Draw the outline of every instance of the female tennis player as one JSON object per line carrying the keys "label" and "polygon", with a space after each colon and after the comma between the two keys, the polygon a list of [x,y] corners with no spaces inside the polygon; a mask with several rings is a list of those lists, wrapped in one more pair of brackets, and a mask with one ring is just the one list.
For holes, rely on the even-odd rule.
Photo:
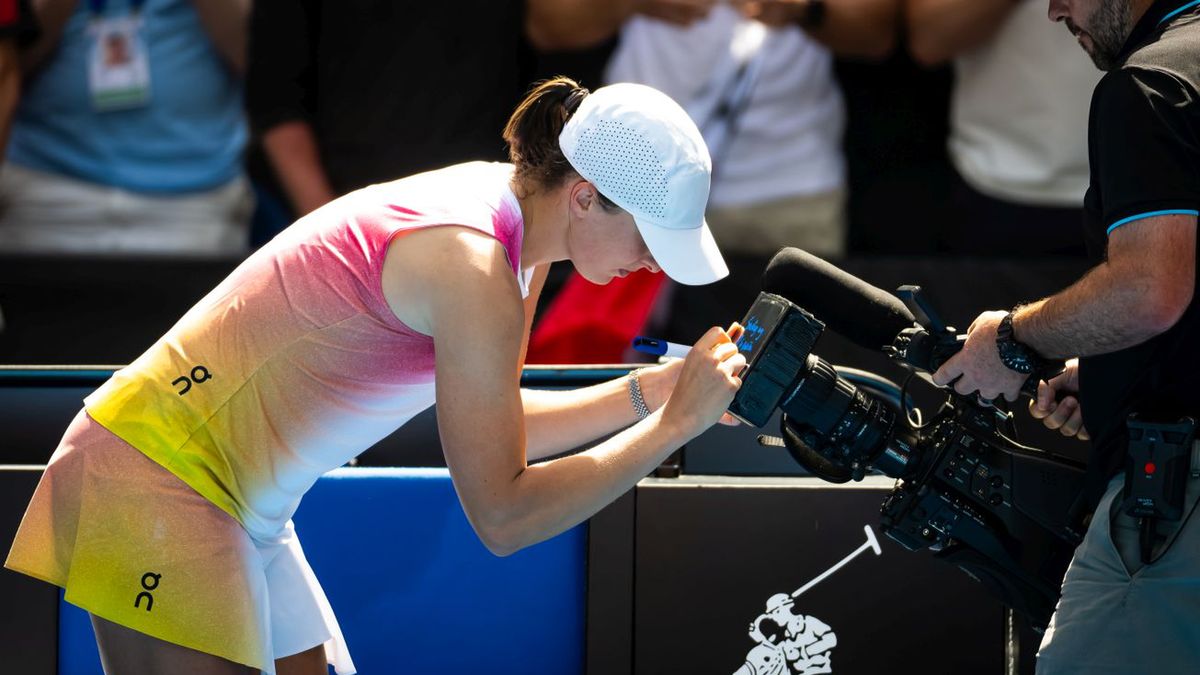
{"label": "female tennis player", "polygon": [[[331,663],[339,674],[355,672],[334,615],[300,547],[290,519],[303,496],[321,474],[346,462],[435,402],[446,460],[466,515],[486,547],[502,556],[572,528],[630,488],[675,449],[719,420],[739,385],[744,360],[734,345],[738,329],[713,328],[701,337],[685,360],[591,388],[567,392],[520,390],[519,381],[533,308],[550,262],[569,259],[584,277],[598,284],[643,268],[663,271],[684,284],[712,283],[727,272],[703,219],[711,165],[703,139],[681,108],[653,88],[613,85],[591,94],[563,77],[537,86],[515,112],[504,131],[512,163],[465,163],[356,191],[300,219],[237,268],[138,359],[89,396],[54,454],[27,511],[5,566],[65,588],[66,599],[90,612],[105,669],[108,673],[325,673]],[[561,453],[622,428],[616,435],[584,452],[534,464],[529,461]]]}

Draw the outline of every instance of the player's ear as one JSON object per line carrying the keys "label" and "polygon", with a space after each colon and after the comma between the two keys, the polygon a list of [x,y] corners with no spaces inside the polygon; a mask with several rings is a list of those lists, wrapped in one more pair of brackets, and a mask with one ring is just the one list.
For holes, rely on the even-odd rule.
{"label": "player's ear", "polygon": [[572,220],[578,220],[584,218],[588,213],[591,208],[596,202],[596,192],[594,186],[588,181],[580,179],[571,186],[568,198],[568,208]]}
{"label": "player's ear", "polygon": [[577,207],[582,211],[586,211],[595,203],[596,197],[596,191],[594,186],[589,182],[585,180],[580,180],[572,187],[572,198],[573,206]]}

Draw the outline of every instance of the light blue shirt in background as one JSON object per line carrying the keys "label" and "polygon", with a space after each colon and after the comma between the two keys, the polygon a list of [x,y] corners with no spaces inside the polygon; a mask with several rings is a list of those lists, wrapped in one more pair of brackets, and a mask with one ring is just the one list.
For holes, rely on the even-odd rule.
{"label": "light blue shirt in background", "polygon": [[[220,58],[204,30],[195,9],[188,0],[145,0],[141,32],[150,57],[151,95],[149,105],[128,111],[94,112],[88,80],[88,58],[92,40],[87,31],[92,15],[85,0],[81,0],[67,24],[60,43],[27,82],[16,114],[7,155],[8,160],[28,168],[136,192],[170,194],[210,190],[235,178],[241,171],[242,151],[246,142],[240,81]],[[131,10],[129,0],[108,0],[105,15],[124,16]]]}

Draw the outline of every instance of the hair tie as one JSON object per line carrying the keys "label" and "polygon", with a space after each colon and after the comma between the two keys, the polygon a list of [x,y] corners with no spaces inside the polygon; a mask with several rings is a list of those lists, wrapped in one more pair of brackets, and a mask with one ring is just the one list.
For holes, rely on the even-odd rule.
{"label": "hair tie", "polygon": [[588,89],[581,87],[575,87],[567,96],[564,100],[563,105],[569,117],[576,111],[583,100],[589,93]]}

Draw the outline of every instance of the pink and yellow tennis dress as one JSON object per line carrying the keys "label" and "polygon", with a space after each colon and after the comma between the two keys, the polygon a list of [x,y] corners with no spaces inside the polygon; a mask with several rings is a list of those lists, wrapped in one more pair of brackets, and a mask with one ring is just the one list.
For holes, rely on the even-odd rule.
{"label": "pink and yellow tennis dress", "polygon": [[512,166],[477,161],[358,190],[303,218],[249,258],[196,305],[150,349],[89,396],[51,459],[20,527],[5,566],[66,588],[66,599],[100,617],[162,639],[273,673],[275,660],[322,644],[339,675],[355,672],[333,613],[303,554],[290,522],[302,496],[323,473],[344,464],[434,402],[434,340],[407,327],[388,309],[381,286],[381,270],[389,244],[398,234],[418,228],[450,224],[472,227],[495,237],[504,247],[524,295],[531,273],[520,266],[523,225],[519,204],[509,187]]}

